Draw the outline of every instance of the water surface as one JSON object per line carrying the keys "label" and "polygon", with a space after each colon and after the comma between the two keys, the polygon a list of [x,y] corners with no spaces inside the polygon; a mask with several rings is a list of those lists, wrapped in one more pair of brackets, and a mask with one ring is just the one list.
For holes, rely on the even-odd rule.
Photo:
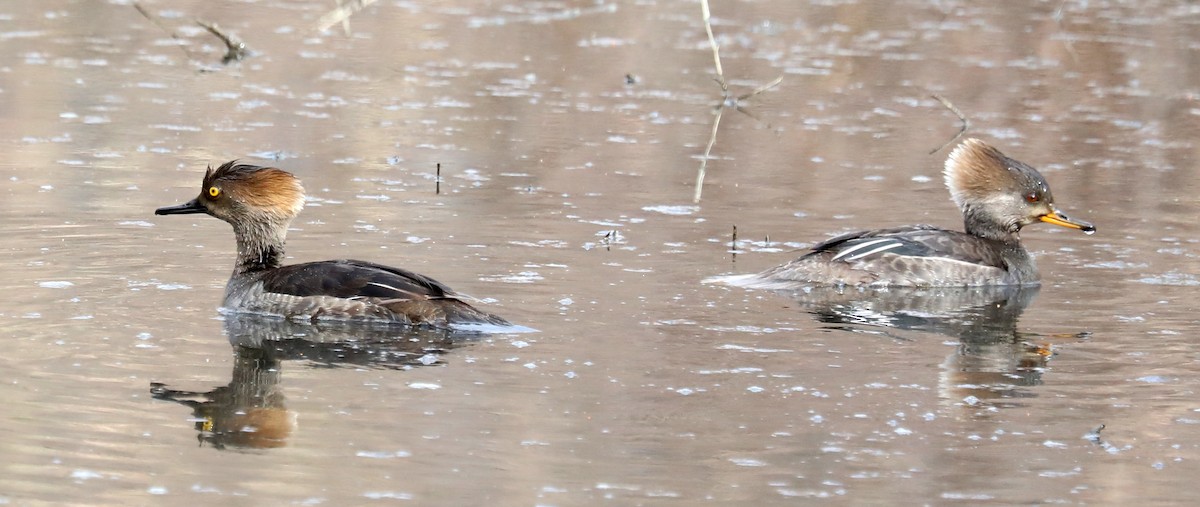
{"label": "water surface", "polygon": [[[1196,307],[1198,236],[1195,223],[1198,19],[1194,7],[1170,2],[726,2],[712,5],[724,71],[735,95],[783,77],[782,84],[724,113],[699,204],[692,201],[695,177],[721,94],[696,2],[380,2],[323,33],[314,28],[332,2],[143,2],[155,25],[127,2],[9,2],[0,8],[0,162],[7,304],[0,311],[8,345],[1,359],[0,503],[173,504],[353,504],[410,499],[425,505],[615,505],[782,504],[801,498],[853,503],[1182,503],[1196,497],[1200,434]],[[486,308],[540,333],[453,339],[416,333],[394,341],[338,329],[307,329],[227,320],[216,311],[235,248],[228,225],[205,216],[154,217],[153,209],[194,197],[205,167],[235,158],[283,167],[302,178],[311,198],[288,238],[291,262],[348,257],[404,266],[487,301]],[[939,180],[944,144],[961,125],[931,94],[950,99],[971,121],[970,133],[1043,170],[1062,211],[1097,224],[1097,235],[1035,225],[1022,233],[1044,275],[1037,291],[781,294],[699,284],[707,276],[758,271],[793,258],[797,249],[851,228],[923,222],[958,228],[960,220]],[[224,45],[193,20],[212,22],[247,42],[249,58],[221,66]]]}

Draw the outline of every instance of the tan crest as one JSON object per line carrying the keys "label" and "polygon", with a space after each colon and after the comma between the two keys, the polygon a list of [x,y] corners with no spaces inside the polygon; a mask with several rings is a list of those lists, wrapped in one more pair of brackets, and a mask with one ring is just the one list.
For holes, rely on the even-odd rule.
{"label": "tan crest", "polygon": [[275,168],[263,168],[250,174],[242,184],[230,189],[237,197],[247,204],[253,207],[291,217],[298,215],[304,205],[304,191],[299,180],[288,172]]}
{"label": "tan crest", "polygon": [[978,139],[971,138],[964,141],[951,152],[945,163],[944,175],[945,183],[956,205],[962,208],[965,201],[983,199],[1000,189],[1008,188],[1015,183],[1014,175],[1010,174],[1007,162],[1008,158],[997,149]]}

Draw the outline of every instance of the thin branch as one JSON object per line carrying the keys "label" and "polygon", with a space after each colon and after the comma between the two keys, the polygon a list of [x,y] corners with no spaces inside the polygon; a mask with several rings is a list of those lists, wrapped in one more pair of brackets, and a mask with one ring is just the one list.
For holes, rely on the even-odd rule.
{"label": "thin branch", "polygon": [[934,94],[930,96],[938,101],[944,106],[956,115],[962,123],[961,129],[954,137],[942,145],[930,151],[929,154],[933,154],[941,150],[954,143],[964,135],[970,127],[970,122],[957,107],[948,100],[938,94]]}
{"label": "thin branch", "polygon": [[783,75],[781,75],[774,80],[757,88],[752,91],[737,97],[735,100],[739,102],[756,96],[782,83]]}
{"label": "thin branch", "polygon": [[704,180],[705,178],[707,162],[709,158],[717,137],[718,128],[722,117],[724,108],[722,103],[717,109],[710,137],[705,150],[697,176],[693,201],[698,204],[701,199]]}
{"label": "thin branch", "polygon": [[728,86],[725,80],[721,63],[719,51],[719,46],[714,37],[711,25],[711,15],[708,0],[701,0],[702,14],[703,21],[711,48],[713,52],[714,62],[718,82],[721,86],[723,92],[728,92]]}
{"label": "thin branch", "polygon": [[[1060,31],[1064,31],[1062,23],[1063,16],[1063,12],[1068,0],[1063,0],[1052,16],[1052,18]],[[1064,34],[1064,46],[1068,53],[1073,59],[1074,63],[1078,64],[1079,60],[1078,55],[1074,48],[1072,40],[1069,34]]]}
{"label": "thin branch", "polygon": [[722,92],[721,102],[715,108],[715,116],[710,137],[705,150],[697,176],[694,194],[694,203],[700,203],[707,165],[714,145],[725,106],[730,107],[757,120],[754,116],[742,108],[740,102],[762,93],[780,84],[783,78],[782,74],[774,80],[747,93],[736,97],[732,97],[722,68],[718,44],[715,39],[711,24],[711,12],[709,7],[708,0],[701,0],[701,5],[703,22],[713,55],[716,76],[715,81],[720,85]]}
{"label": "thin branch", "polygon": [[316,29],[320,32],[324,32],[334,25],[341,23],[345,31],[349,34],[349,29],[348,18],[368,6],[376,2],[378,0],[352,0],[346,1],[338,0],[337,7],[324,15],[318,20]]}
{"label": "thin branch", "polygon": [[173,31],[166,26],[146,9],[138,2],[134,2],[132,5],[141,15],[161,30],[169,35],[179,44],[175,45],[184,53],[186,58],[190,61],[195,61],[192,55],[185,46],[186,42]]}
{"label": "thin branch", "polygon": [[245,44],[235,36],[228,34],[223,31],[214,23],[209,23],[196,19],[196,24],[202,27],[207,31],[220,39],[225,45],[227,50],[222,59],[222,64],[227,64],[234,61],[240,61],[245,58],[248,52]]}

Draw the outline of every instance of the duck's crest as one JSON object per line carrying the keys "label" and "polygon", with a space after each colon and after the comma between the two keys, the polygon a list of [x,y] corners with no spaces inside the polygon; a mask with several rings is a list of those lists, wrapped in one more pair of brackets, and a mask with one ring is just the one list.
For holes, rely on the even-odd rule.
{"label": "duck's crest", "polygon": [[204,181],[204,188],[219,186],[233,198],[256,209],[294,218],[302,210],[304,203],[304,190],[299,180],[289,172],[276,168],[243,164],[234,160],[221,165],[216,170],[208,169]]}
{"label": "duck's crest", "polygon": [[1008,168],[1007,157],[997,149],[978,139],[969,138],[956,147],[947,158],[944,170],[944,180],[954,202],[961,210],[968,201],[985,199],[997,189],[1004,188],[1010,185],[1014,177]]}

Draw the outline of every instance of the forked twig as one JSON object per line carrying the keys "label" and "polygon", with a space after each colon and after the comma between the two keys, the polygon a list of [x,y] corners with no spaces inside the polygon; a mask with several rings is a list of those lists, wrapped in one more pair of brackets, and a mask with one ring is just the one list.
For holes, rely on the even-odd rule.
{"label": "forked twig", "polygon": [[[249,52],[244,43],[237,38],[222,31],[216,24],[195,20],[196,24],[202,27],[207,31],[220,39],[226,47],[227,51],[222,60],[223,65],[234,61],[239,61],[246,57]],[[173,30],[168,27],[138,2],[132,2],[133,6],[141,15],[180,44],[176,44],[184,53],[189,62],[199,64],[199,60],[187,49],[185,41]],[[201,69],[205,71],[212,69]]]}
{"label": "forked twig", "polygon": [[720,85],[722,92],[722,99],[715,109],[715,116],[711,133],[698,171],[693,199],[695,203],[699,203],[701,199],[707,164],[716,140],[718,129],[724,108],[728,106],[757,120],[758,119],[741,107],[741,102],[764,92],[780,84],[783,78],[782,74],[774,80],[747,93],[736,97],[731,96],[728,85],[724,75],[719,52],[719,45],[715,39],[711,24],[711,11],[707,0],[701,0],[702,18],[710,46],[712,50],[716,75],[715,81]]}
{"label": "forked twig", "polygon": [[962,123],[962,127],[956,135],[944,144],[930,151],[931,155],[941,150],[954,143],[964,135],[970,127],[970,122],[958,108],[948,100],[937,94],[932,94],[931,97],[939,101],[944,106],[956,115]]}

